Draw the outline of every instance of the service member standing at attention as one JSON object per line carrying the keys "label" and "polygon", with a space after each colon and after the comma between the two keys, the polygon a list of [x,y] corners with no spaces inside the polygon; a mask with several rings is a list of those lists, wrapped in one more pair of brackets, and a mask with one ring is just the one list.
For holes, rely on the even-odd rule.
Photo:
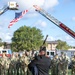
{"label": "service member standing at attention", "polygon": [[51,75],[58,75],[58,68],[59,58],[58,54],[56,54],[51,61]]}
{"label": "service member standing at attention", "polygon": [[70,59],[67,55],[67,53],[65,53],[64,56],[64,67],[65,71],[64,69],[65,74],[63,75],[68,75],[68,65],[70,61]]}
{"label": "service member standing at attention", "polygon": [[71,71],[72,74],[70,75],[75,75],[75,55],[71,58],[72,66],[72,71],[71,69],[72,73]]}
{"label": "service member standing at attention", "polygon": [[49,71],[51,62],[50,58],[46,56],[46,47],[42,47],[39,52],[39,55],[33,60],[31,62],[28,66],[31,72],[34,66],[35,70],[32,72],[34,72],[33,75],[49,75]]}
{"label": "service member standing at attention", "polygon": [[65,59],[64,52],[61,52],[61,55],[59,57],[58,70],[58,75],[65,75]]}
{"label": "service member standing at attention", "polygon": [[6,57],[6,53],[3,53],[2,55],[1,62],[2,70],[2,74],[0,75],[6,75],[8,71],[10,62],[7,56]]}

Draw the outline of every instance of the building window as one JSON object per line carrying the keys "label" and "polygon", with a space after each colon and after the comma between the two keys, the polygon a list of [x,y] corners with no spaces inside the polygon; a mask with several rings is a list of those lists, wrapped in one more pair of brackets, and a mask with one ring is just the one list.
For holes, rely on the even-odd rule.
{"label": "building window", "polygon": [[54,55],[54,52],[51,52],[51,55]]}

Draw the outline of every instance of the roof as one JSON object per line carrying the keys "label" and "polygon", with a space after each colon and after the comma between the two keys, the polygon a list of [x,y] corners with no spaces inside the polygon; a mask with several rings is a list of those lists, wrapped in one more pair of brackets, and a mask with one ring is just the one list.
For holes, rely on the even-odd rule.
{"label": "roof", "polygon": [[58,42],[56,41],[45,41],[49,44],[58,44]]}

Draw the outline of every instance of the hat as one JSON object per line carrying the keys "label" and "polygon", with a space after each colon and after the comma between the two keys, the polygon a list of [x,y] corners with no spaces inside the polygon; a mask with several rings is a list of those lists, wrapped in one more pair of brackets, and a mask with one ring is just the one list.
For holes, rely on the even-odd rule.
{"label": "hat", "polygon": [[40,49],[40,53],[41,51],[45,51],[46,53],[46,47],[44,46],[43,48],[41,45]]}

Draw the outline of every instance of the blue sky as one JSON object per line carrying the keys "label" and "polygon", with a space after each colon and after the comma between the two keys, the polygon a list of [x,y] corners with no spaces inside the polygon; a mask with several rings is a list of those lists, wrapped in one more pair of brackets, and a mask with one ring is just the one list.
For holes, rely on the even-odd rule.
{"label": "blue sky", "polygon": [[[49,35],[47,40],[50,41],[54,41],[59,39],[63,41],[66,41],[69,45],[74,46],[75,46],[75,39],[73,38],[58,27],[50,21],[43,16],[37,12],[35,10],[33,7],[34,4],[39,6],[44,9],[50,14],[63,23],[68,27],[74,31],[75,33],[75,0],[0,0],[0,10],[4,5],[8,5],[8,1],[15,1],[17,2],[19,6],[19,10],[9,10],[3,14],[1,15],[0,16],[0,38],[2,38],[2,40],[7,42],[11,42],[11,39],[13,36],[14,31],[18,29],[20,27],[24,25],[34,27],[34,26],[40,29],[42,32],[45,38],[47,34],[48,35]],[[20,20],[16,23],[9,29],[8,26],[11,20],[13,20],[15,16],[15,12],[19,12],[25,10],[25,9],[29,9],[29,13],[28,11],[27,14]]]}

